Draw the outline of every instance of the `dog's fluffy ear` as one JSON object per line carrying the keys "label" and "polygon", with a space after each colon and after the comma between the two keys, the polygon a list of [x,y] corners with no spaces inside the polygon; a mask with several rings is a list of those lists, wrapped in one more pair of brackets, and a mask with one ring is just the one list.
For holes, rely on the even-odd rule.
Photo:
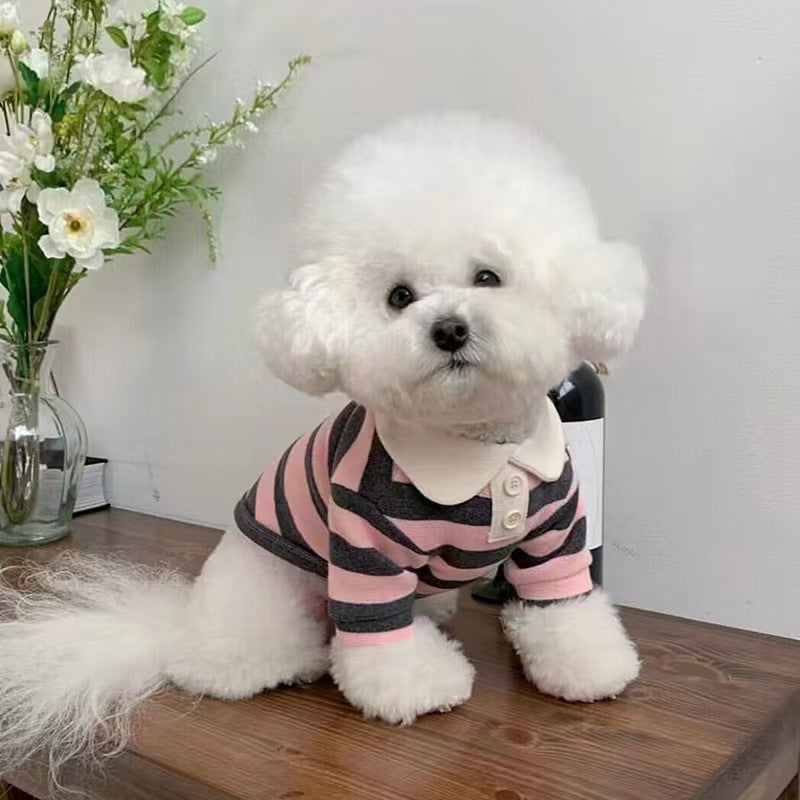
{"label": "dog's fluffy ear", "polygon": [[255,330],[257,340],[265,356],[269,368],[278,377],[297,389],[312,395],[324,394],[338,389],[339,371],[335,356],[334,333],[336,329],[328,283],[323,265],[314,263],[295,269],[291,275],[289,289],[267,293],[260,301],[256,309]]}
{"label": "dog's fluffy ear", "polygon": [[647,283],[646,272],[638,251],[627,244],[616,242],[598,242],[568,247],[558,254],[553,266],[558,298],[567,316],[566,323],[572,352],[576,360],[604,361],[628,349],[634,338],[644,312]]}

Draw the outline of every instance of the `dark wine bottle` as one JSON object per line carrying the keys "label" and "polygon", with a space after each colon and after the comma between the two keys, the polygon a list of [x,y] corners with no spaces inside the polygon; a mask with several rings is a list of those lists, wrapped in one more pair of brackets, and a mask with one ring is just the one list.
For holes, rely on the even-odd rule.
{"label": "dark wine bottle", "polygon": [[580,483],[580,490],[587,521],[587,547],[591,550],[593,558],[591,573],[595,584],[602,585],[604,444],[605,410],[605,393],[599,374],[605,374],[605,366],[584,363],[549,394],[562,420],[572,462]]}
{"label": "dark wine bottle", "polygon": [[[592,552],[591,574],[595,584],[602,585],[603,500],[605,399],[603,386],[598,373],[604,374],[604,367],[583,363],[548,394],[562,420],[571,458],[580,482],[580,489],[587,520],[587,546]],[[495,577],[477,582],[473,588],[472,595],[475,599],[492,603],[503,603],[513,597],[513,590],[504,578],[503,572],[500,568]]]}

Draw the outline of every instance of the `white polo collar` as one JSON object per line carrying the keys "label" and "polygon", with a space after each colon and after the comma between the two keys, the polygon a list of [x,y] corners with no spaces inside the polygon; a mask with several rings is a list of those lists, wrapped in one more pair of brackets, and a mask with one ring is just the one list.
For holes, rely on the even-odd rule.
{"label": "white polo collar", "polygon": [[551,401],[547,399],[541,410],[532,436],[523,442],[499,444],[474,440],[441,431],[408,425],[379,414],[375,414],[376,430],[384,448],[417,489],[427,498],[442,505],[455,505],[466,501],[483,490],[509,461],[539,477],[542,481],[551,482],[560,478],[566,459],[566,444],[561,421]]}

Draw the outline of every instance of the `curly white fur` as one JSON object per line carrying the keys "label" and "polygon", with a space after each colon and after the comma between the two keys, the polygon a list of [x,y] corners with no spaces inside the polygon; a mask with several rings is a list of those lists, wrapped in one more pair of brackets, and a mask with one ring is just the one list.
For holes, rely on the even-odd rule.
{"label": "curly white fur", "polygon": [[166,670],[174,683],[191,692],[231,700],[245,698],[278,685],[314,681],[328,672],[328,626],[326,616],[326,584],[324,579],[309,574],[278,558],[254,543],[235,528],[226,533],[208,560],[194,585],[174,647],[167,660]]}
{"label": "curly white fur", "polygon": [[625,633],[616,611],[603,591],[596,588],[590,595],[542,607],[513,603],[504,608],[502,617],[506,634],[519,655],[526,676],[542,692],[565,700],[589,702],[617,696],[639,673],[640,664],[635,647]]}
{"label": "curly white fur", "polygon": [[0,719],[0,773],[8,773],[25,760],[42,751],[48,755],[53,776],[64,762],[85,750],[97,755],[113,754],[128,739],[133,711],[165,683],[162,660],[189,593],[189,581],[169,571],[136,566],[120,561],[67,555],[48,567],[6,568],[0,582]]}
{"label": "curly white fur", "polygon": [[421,715],[437,711],[448,711],[470,699],[475,669],[462,653],[460,644],[443,634],[428,617],[422,616],[415,619],[411,636],[399,641],[385,644],[362,646],[341,646],[335,637],[331,648],[331,675],[346,698],[368,718],[378,718],[391,723],[408,725]]}
{"label": "curly white fur", "polygon": [[[357,143],[333,166],[312,198],[301,226],[301,266],[291,274],[289,290],[268,294],[259,306],[257,330],[270,367],[279,377],[309,393],[339,390],[385,414],[450,426],[480,423],[512,425],[530,417],[530,398],[539,398],[580,360],[611,357],[629,346],[643,313],[646,281],[642,262],[633,247],[601,241],[586,191],[549,146],[515,125],[461,113],[402,122]],[[464,354],[478,367],[456,373],[443,370],[449,356],[431,346],[429,332],[433,321],[456,312],[475,334]],[[387,306],[386,299],[393,285],[406,283],[418,298],[399,315]],[[503,278],[502,288],[476,292],[471,281],[479,267],[490,267]]]}

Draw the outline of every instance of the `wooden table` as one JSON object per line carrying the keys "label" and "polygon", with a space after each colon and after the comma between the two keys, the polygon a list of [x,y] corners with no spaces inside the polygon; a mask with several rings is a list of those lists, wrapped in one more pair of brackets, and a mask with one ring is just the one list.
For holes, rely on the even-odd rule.
{"label": "wooden table", "polygon": [[[643,676],[619,701],[573,706],[543,697],[525,682],[514,656],[501,634],[494,608],[479,606],[467,598],[451,627],[479,671],[474,694],[466,705],[450,714],[429,716],[401,730],[361,719],[328,680],[307,688],[287,688],[243,702],[193,701],[178,693],[167,693],[147,707],[135,745],[111,763],[104,778],[74,771],[67,778],[101,800],[395,800],[584,800],[662,800],[684,798],[759,800],[798,797],[797,775],[800,758],[800,643],[641,611],[625,610],[622,615],[644,658]],[[31,552],[38,560],[66,547],[95,552],[120,552],[138,561],[171,561],[195,573],[220,535],[212,530],[114,510],[80,518],[69,541]],[[13,784],[34,796],[47,796],[41,775],[33,770],[14,777]]]}

